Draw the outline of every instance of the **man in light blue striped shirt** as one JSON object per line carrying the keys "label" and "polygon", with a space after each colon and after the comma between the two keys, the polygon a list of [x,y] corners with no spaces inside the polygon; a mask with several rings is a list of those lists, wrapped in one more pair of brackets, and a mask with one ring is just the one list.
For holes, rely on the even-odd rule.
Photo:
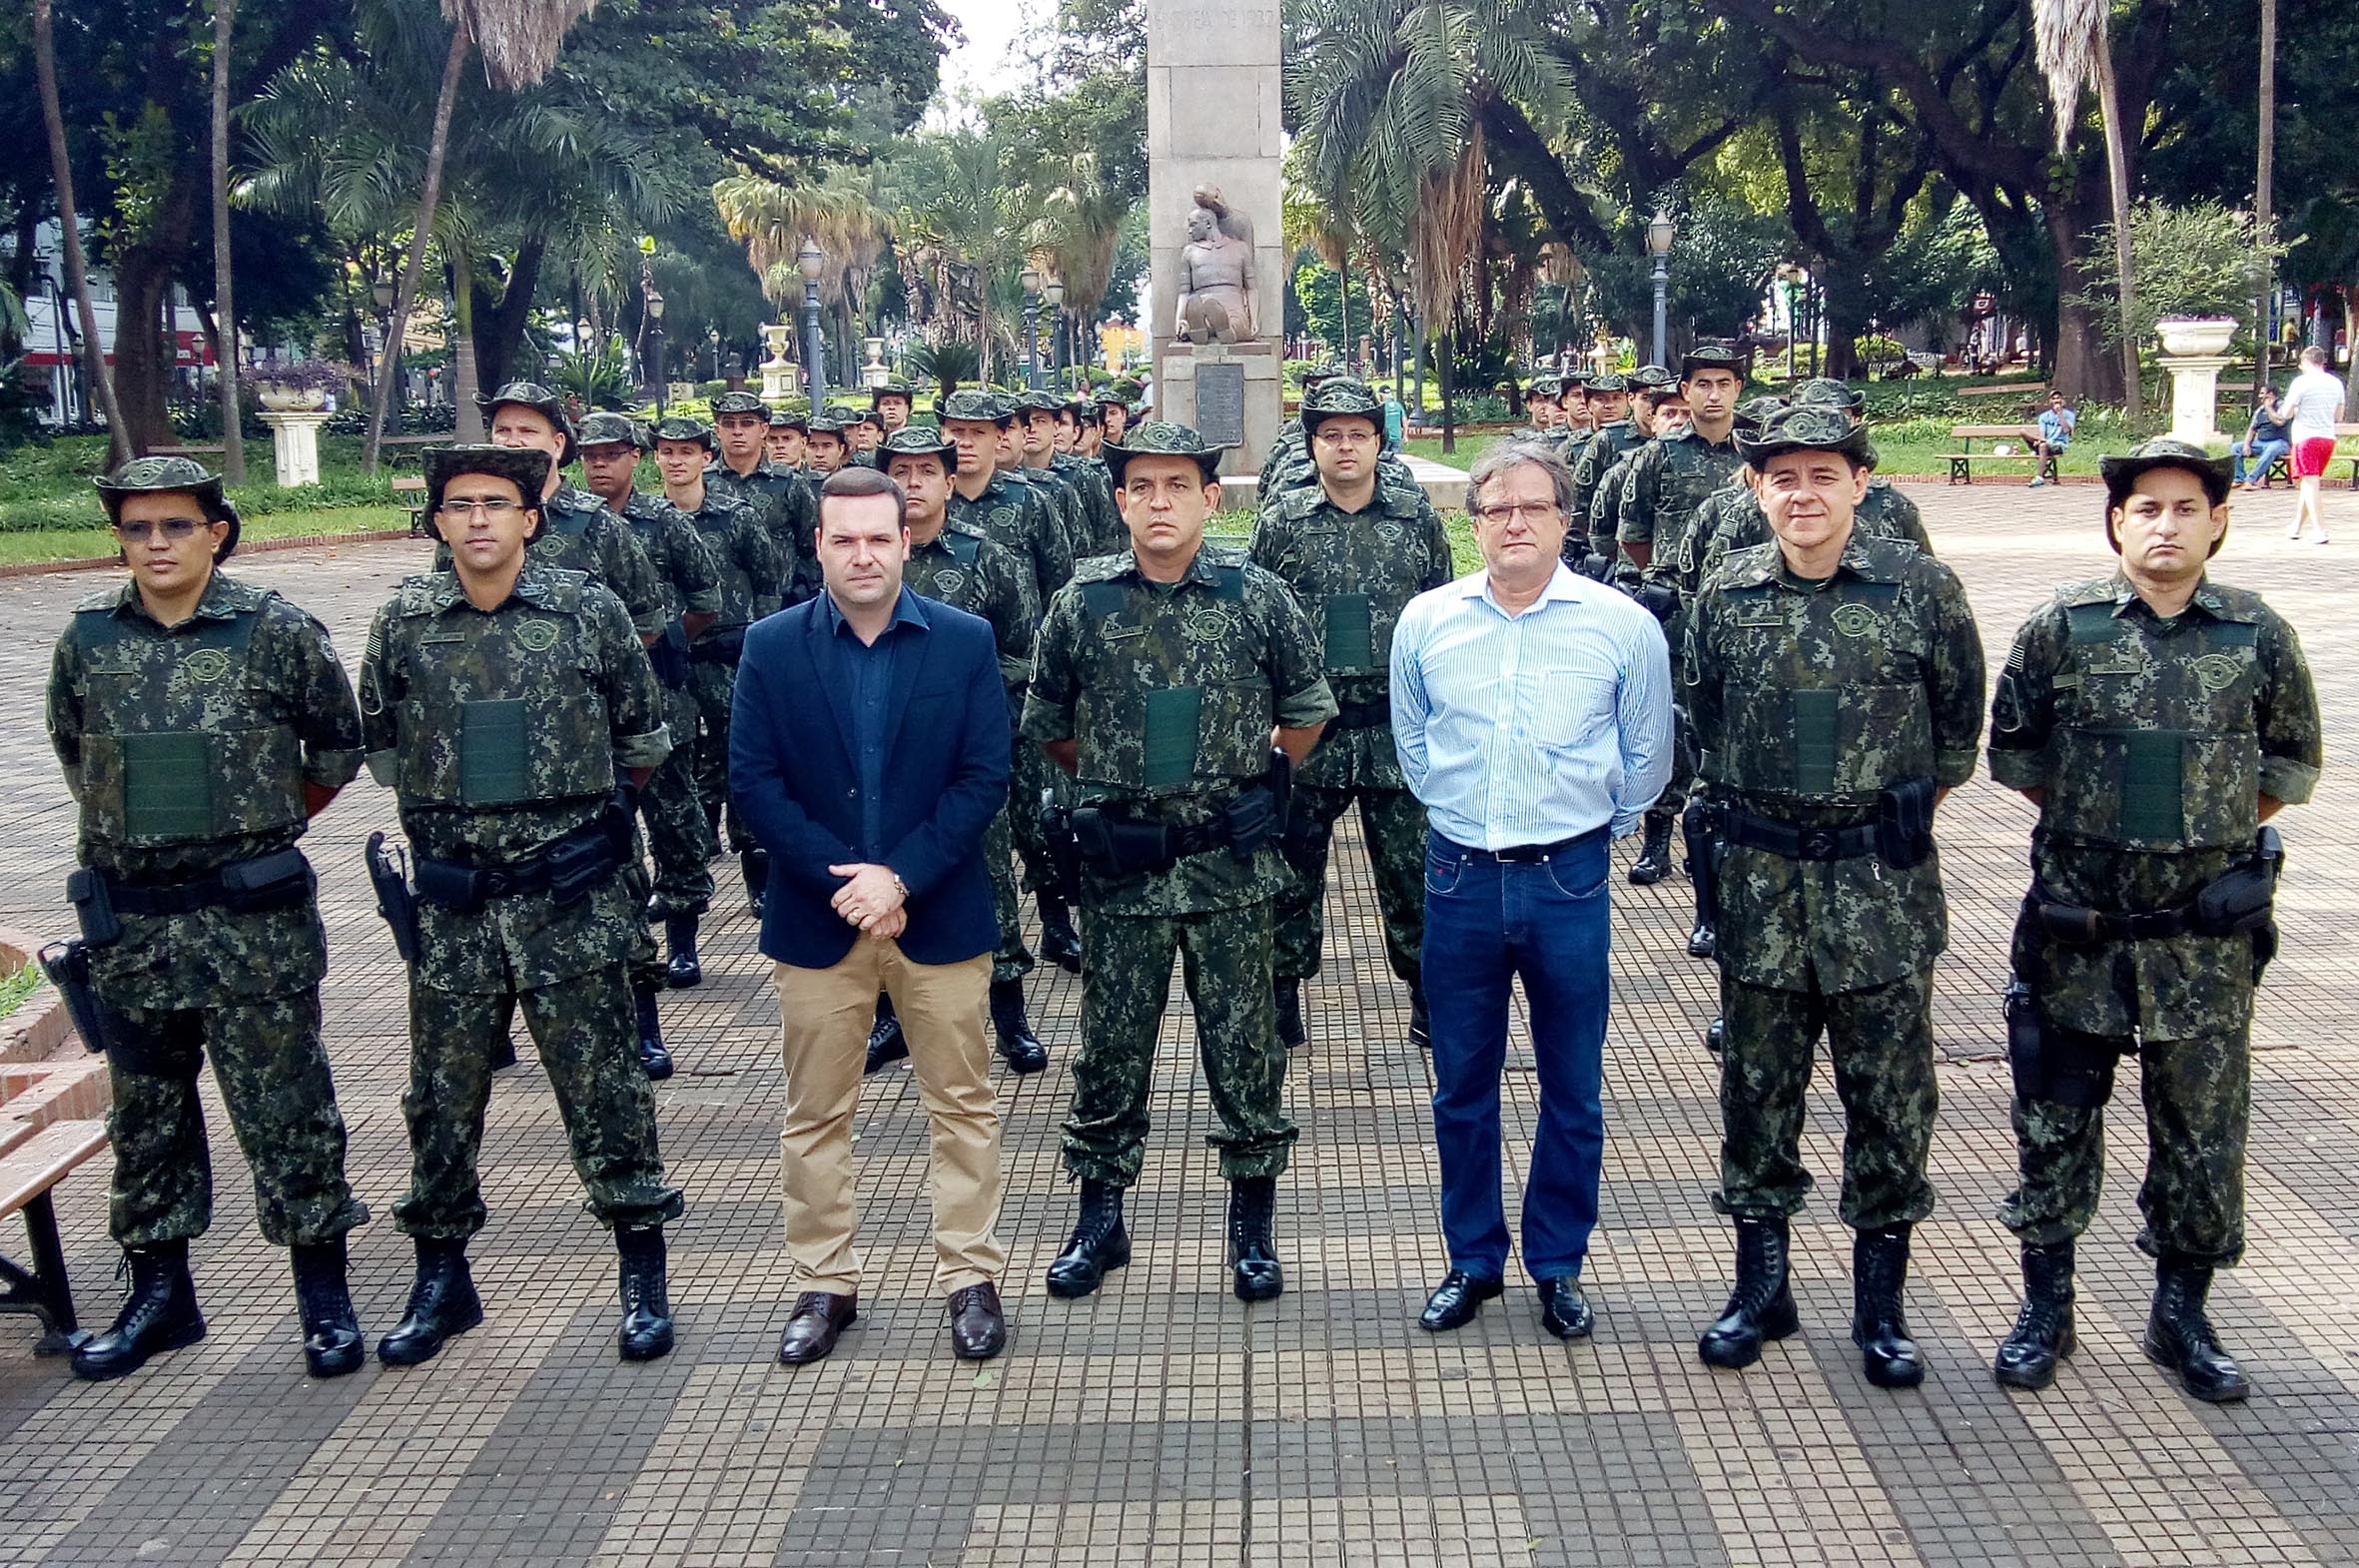
{"label": "man in light blue striped shirt", "polygon": [[1542,1326],[1560,1338],[1586,1336],[1593,1316],[1577,1281],[1596,1220],[1603,1142],[1601,1053],[1609,995],[1609,840],[1630,833],[1670,779],[1673,688],[1666,643],[1656,620],[1621,591],[1586,580],[1560,563],[1573,477],[1552,447],[1514,440],[1483,454],[1469,474],[1468,505],[1487,568],[1411,600],[1395,631],[1389,672],[1394,732],[1404,778],[1429,815],[1423,972],[1428,978],[1442,1217],[1451,1265],[1419,1319],[1433,1331],[1459,1327],[1502,1290],[1509,1238],[1501,1193],[1500,1097],[1511,983],[1521,975],[1530,1005],[1541,1110],[1523,1207],[1523,1263],[1539,1288]]}

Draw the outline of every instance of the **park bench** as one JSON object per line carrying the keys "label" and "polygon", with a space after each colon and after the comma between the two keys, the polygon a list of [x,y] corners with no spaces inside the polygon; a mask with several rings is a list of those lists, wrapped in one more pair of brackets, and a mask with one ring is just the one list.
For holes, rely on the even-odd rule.
{"label": "park bench", "polygon": [[1978,460],[1985,463],[2040,462],[2039,454],[2029,450],[2008,452],[1974,451],[1970,445],[1973,439],[2027,441],[2024,424],[1981,424],[1963,423],[1952,426],[1950,434],[1961,443],[1958,451],[1943,454],[1950,463],[1950,484],[1970,484],[1972,480],[1972,464]]}
{"label": "park bench", "polygon": [[107,1148],[109,1140],[104,1114],[110,1095],[103,1057],[86,1056],[54,1060],[0,1063],[0,1217],[21,1213],[26,1231],[29,1265],[0,1255],[0,1312],[31,1314],[45,1330],[36,1351],[53,1355],[72,1348],[80,1336],[51,1194],[56,1182]]}
{"label": "park bench", "polygon": [[412,537],[427,537],[422,500],[427,488],[425,479],[420,475],[394,475],[391,480],[391,489],[395,497],[416,496],[420,503],[409,507],[409,530]]}
{"label": "park bench", "polygon": [[1955,394],[1963,398],[1974,398],[2018,396],[2033,404],[2044,401],[2047,390],[2044,384],[2005,384],[1994,386],[1961,389]]}

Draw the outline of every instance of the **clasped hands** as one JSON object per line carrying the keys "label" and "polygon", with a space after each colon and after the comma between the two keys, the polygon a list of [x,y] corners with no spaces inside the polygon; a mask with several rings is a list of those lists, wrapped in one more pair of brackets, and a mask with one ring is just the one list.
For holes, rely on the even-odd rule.
{"label": "clasped hands", "polygon": [[906,889],[897,874],[884,864],[850,863],[828,866],[830,873],[847,879],[830,901],[835,913],[866,935],[882,940],[896,939],[907,926]]}

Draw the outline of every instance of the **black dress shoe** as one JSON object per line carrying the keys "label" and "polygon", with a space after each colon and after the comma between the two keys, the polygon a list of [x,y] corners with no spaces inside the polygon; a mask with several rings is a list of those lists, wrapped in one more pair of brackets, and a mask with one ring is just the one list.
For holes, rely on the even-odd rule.
{"label": "black dress shoe", "polygon": [[778,1360],[785,1365],[803,1364],[823,1358],[832,1351],[842,1330],[858,1320],[855,1296],[807,1290],[799,1295],[779,1341]]}
{"label": "black dress shoe", "polygon": [[967,1360],[986,1360],[998,1356],[1005,1348],[1008,1339],[1005,1317],[996,1286],[989,1281],[955,1291],[949,1297],[950,1337],[955,1356]]}
{"label": "black dress shoe", "polygon": [[1462,1270],[1452,1269],[1431,1293],[1419,1318],[1419,1326],[1434,1332],[1453,1330],[1471,1321],[1479,1312],[1481,1303],[1502,1294],[1504,1287],[1502,1280],[1476,1277]]}
{"label": "black dress shoe", "polygon": [[1547,1332],[1561,1339],[1584,1338],[1590,1335],[1594,1324],[1593,1312],[1576,1275],[1563,1275],[1540,1283],[1538,1287],[1542,1325]]}
{"label": "black dress shoe", "polygon": [[872,1075],[887,1066],[907,1058],[909,1054],[907,1042],[889,996],[880,994],[877,1003],[875,1020],[867,1045],[863,1076]]}
{"label": "black dress shoe", "polygon": [[137,1370],[150,1356],[190,1345],[205,1336],[208,1327],[199,1309],[187,1263],[188,1242],[183,1238],[124,1248],[132,1286],[113,1326],[82,1344],[72,1355],[73,1372],[85,1380],[111,1380]]}

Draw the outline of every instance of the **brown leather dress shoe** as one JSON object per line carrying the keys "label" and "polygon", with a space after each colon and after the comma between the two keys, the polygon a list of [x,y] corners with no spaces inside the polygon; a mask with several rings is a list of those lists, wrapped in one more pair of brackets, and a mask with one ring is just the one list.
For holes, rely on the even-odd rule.
{"label": "brown leather dress shoe", "polygon": [[985,1360],[998,1356],[1005,1348],[1007,1341],[1006,1323],[999,1295],[993,1282],[986,1282],[954,1291],[949,1298],[950,1336],[954,1352],[960,1359]]}
{"label": "brown leather dress shoe", "polygon": [[780,1338],[778,1358],[782,1364],[802,1364],[820,1359],[831,1353],[842,1330],[857,1320],[856,1297],[809,1290],[798,1295],[793,1310]]}

